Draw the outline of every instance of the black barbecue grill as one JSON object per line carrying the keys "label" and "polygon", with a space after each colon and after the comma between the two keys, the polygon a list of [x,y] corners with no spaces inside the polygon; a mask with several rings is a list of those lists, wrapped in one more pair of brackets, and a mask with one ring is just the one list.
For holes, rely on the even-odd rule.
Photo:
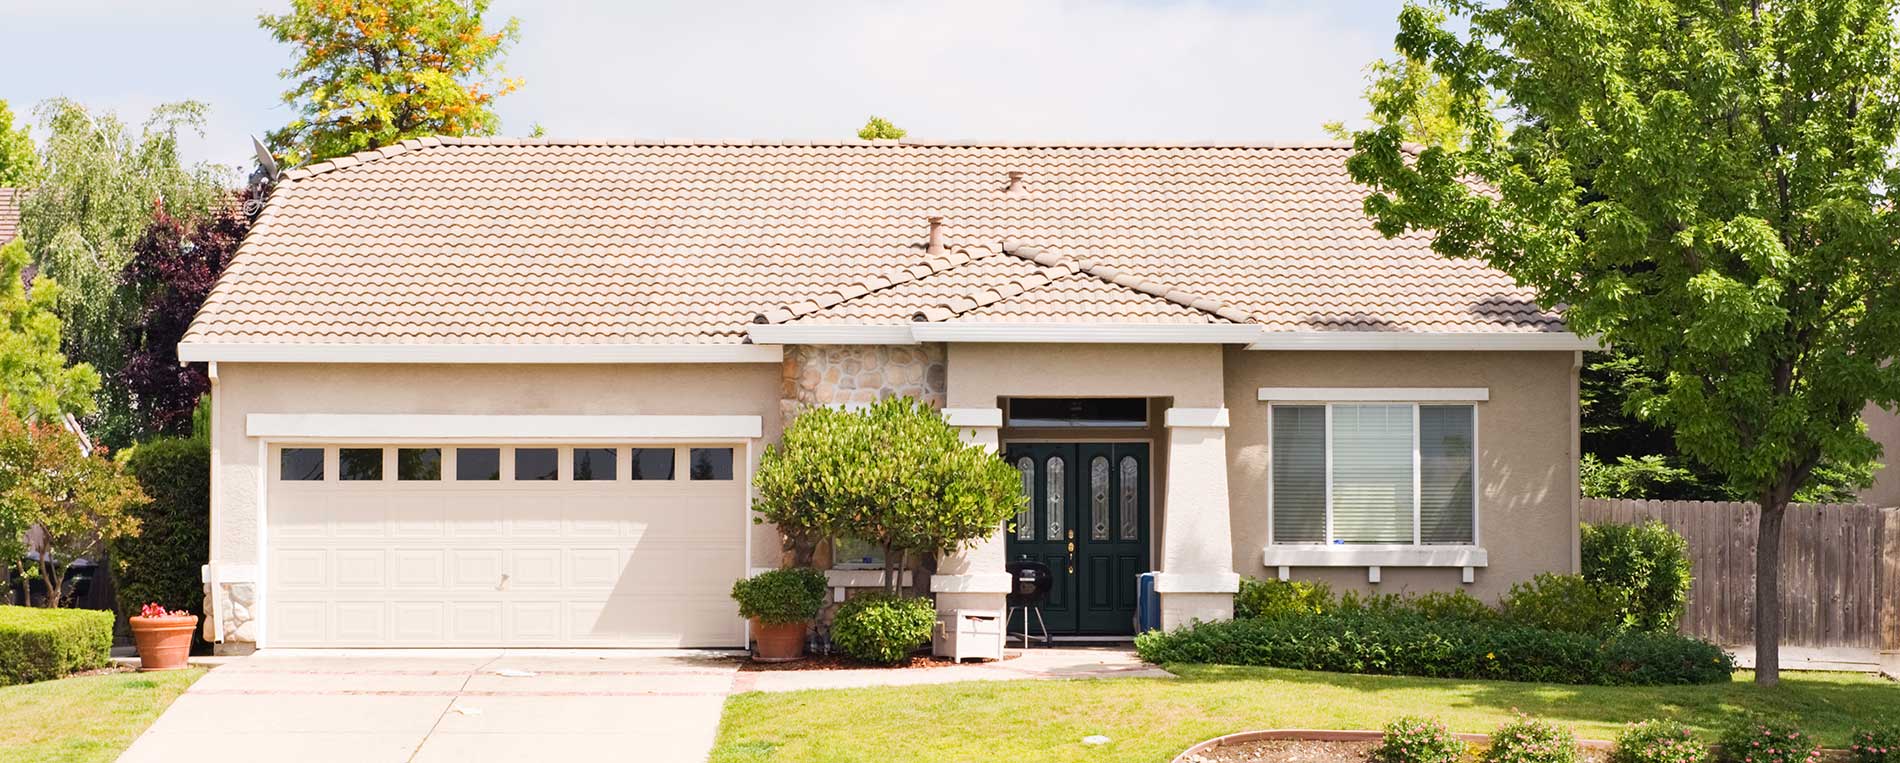
{"label": "black barbecue grill", "polygon": [[1013,617],[1016,611],[1021,610],[1023,618],[1021,635],[1025,649],[1031,645],[1030,620],[1032,613],[1038,627],[1042,630],[1041,639],[1046,643],[1050,641],[1050,636],[1043,618],[1041,609],[1047,603],[1053,584],[1053,575],[1049,566],[1043,563],[1029,560],[1019,560],[1006,563],[1006,569],[1012,577],[1011,590],[1007,597],[1006,630],[1009,618]]}

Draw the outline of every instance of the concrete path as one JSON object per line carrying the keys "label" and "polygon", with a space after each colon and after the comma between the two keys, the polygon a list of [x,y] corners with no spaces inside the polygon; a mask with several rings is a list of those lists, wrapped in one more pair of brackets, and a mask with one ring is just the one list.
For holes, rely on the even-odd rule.
{"label": "concrete path", "polygon": [[199,763],[210,758],[282,762],[415,763],[435,761],[637,761],[661,763],[704,761],[713,743],[725,699],[730,693],[950,683],[957,681],[1169,676],[1124,648],[1033,649],[1002,662],[904,670],[738,671],[740,661],[728,653],[705,651],[605,650],[269,650],[214,668],[190,688],[134,744],[119,761]]}

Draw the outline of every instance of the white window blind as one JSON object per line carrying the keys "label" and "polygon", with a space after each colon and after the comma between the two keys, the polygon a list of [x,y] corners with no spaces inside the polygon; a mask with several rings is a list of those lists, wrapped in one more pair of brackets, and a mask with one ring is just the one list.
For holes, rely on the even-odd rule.
{"label": "white window blind", "polygon": [[1276,405],[1271,408],[1271,474],[1273,543],[1279,544],[1470,544],[1475,542],[1475,408],[1470,405],[1418,405],[1406,403]]}
{"label": "white window blind", "polygon": [[1474,535],[1474,496],[1475,446],[1472,406],[1419,406],[1420,492],[1420,542],[1430,544],[1471,543]]}
{"label": "white window blind", "polygon": [[1332,489],[1333,539],[1348,543],[1407,544],[1413,542],[1414,471],[1413,456],[1413,406],[1376,404],[1372,405],[1334,405],[1332,412]]}
{"label": "white window blind", "polygon": [[1271,472],[1273,500],[1272,529],[1274,541],[1284,543],[1325,543],[1327,539],[1325,480],[1325,405],[1307,406],[1275,406],[1272,411],[1272,445]]}

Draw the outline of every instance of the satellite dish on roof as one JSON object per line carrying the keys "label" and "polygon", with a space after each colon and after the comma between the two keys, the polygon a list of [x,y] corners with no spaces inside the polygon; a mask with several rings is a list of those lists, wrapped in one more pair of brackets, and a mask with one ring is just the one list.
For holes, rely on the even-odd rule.
{"label": "satellite dish on roof", "polygon": [[280,179],[280,172],[277,163],[266,146],[256,137],[252,136],[254,150],[260,167],[272,182]]}

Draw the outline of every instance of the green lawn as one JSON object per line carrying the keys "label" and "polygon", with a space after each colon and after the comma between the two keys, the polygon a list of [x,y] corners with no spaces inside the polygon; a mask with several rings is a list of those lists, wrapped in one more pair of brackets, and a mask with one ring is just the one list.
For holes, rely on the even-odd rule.
{"label": "green lawn", "polygon": [[156,673],[126,672],[84,676],[0,688],[0,763],[39,762],[113,761],[180,694],[206,671],[195,669]]}
{"label": "green lawn", "polygon": [[[1740,710],[1792,714],[1825,745],[1842,746],[1858,722],[1900,714],[1900,684],[1854,674],[1785,673],[1779,689],[1759,690],[1748,673],[1738,673],[1730,684],[1683,687],[1601,687],[1348,675],[1264,668],[1175,666],[1180,679],[1110,679],[1065,681],[971,682],[946,685],[739,695],[727,700],[713,763],[892,761],[1166,761],[1197,741],[1237,731],[1278,728],[1372,729],[1403,713],[1441,717],[1457,731],[1487,733],[1518,709],[1569,724],[1583,737],[1610,739],[1620,725],[1651,717],[1669,717],[1705,730],[1715,729]],[[1091,749],[1079,741],[1092,733],[1110,736],[1112,743]]]}

